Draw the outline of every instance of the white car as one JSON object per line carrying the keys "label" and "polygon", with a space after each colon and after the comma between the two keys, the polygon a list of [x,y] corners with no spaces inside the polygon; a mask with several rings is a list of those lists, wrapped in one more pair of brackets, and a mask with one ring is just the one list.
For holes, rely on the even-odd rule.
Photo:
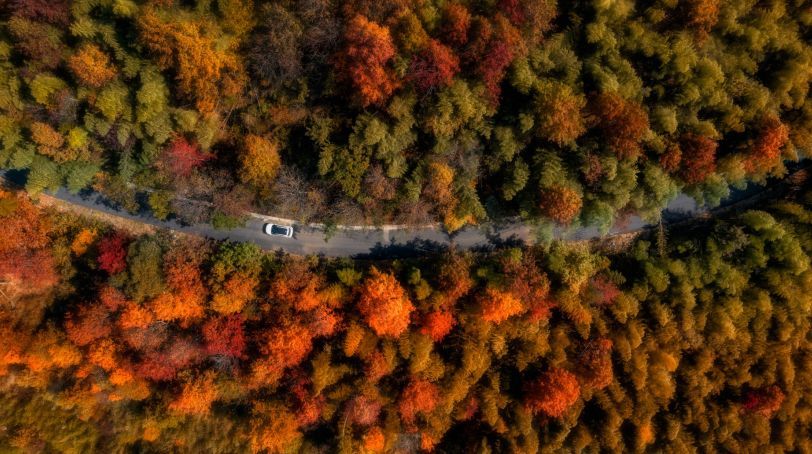
{"label": "white car", "polygon": [[289,226],[285,226],[276,224],[269,224],[264,225],[264,233],[271,236],[281,236],[289,238],[292,238],[294,232],[293,227]]}

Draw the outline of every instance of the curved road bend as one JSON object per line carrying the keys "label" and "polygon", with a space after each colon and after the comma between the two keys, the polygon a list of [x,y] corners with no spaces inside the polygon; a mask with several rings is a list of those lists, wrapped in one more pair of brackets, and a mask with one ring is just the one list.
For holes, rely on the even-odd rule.
{"label": "curved road bend", "polygon": [[[100,194],[86,191],[79,194],[71,194],[62,187],[51,196],[68,203],[166,229],[221,240],[252,242],[266,250],[282,250],[295,254],[322,254],[326,256],[364,257],[377,258],[410,255],[439,249],[453,244],[460,248],[471,249],[488,247],[500,243],[532,243],[534,239],[533,227],[519,223],[503,225],[489,224],[465,228],[450,235],[438,228],[428,227],[409,229],[337,229],[327,242],[322,230],[296,224],[294,238],[272,237],[263,233],[262,228],[267,221],[258,215],[251,216],[244,226],[229,230],[218,230],[209,224],[183,225],[173,220],[161,221],[146,213],[132,214],[113,206]],[[685,219],[706,211],[686,195],[681,194],[667,205],[664,214],[665,218]],[[561,239],[574,240],[585,240],[605,236],[595,227],[582,227],[574,229],[556,229],[554,236]],[[609,230],[608,235],[613,235],[637,231],[649,225],[638,216],[633,216]],[[735,192],[723,202],[723,207],[765,191],[760,187],[751,185],[747,190]],[[6,172],[0,169],[0,180]]]}

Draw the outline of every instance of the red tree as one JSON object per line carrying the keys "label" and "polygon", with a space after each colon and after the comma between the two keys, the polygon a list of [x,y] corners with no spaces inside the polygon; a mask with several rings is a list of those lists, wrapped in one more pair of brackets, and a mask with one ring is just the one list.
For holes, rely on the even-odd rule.
{"label": "red tree", "polygon": [[544,373],[539,379],[529,383],[526,387],[525,405],[533,412],[541,412],[553,418],[561,417],[577,400],[580,395],[580,389],[576,376],[564,369],[554,368]]}
{"label": "red tree", "polygon": [[459,70],[459,60],[450,49],[436,40],[431,39],[426,46],[415,58],[412,62],[409,72],[409,76],[418,90],[426,92],[431,89],[446,86],[450,84],[454,76]]}
{"label": "red tree", "polygon": [[602,93],[593,100],[592,110],[598,121],[598,126],[606,139],[609,146],[620,158],[636,159],[640,154],[642,149],[639,143],[649,128],[649,121],[648,116],[642,106],[624,99],[615,93]]}
{"label": "red tree", "polygon": [[70,21],[70,6],[68,0],[9,0],[9,7],[14,15],[34,20],[38,20],[60,25],[67,25]]}
{"label": "red tree", "polygon": [[439,402],[440,395],[439,388],[432,383],[422,379],[413,379],[403,391],[398,404],[398,410],[404,423],[408,426],[412,426],[419,415],[429,413],[434,410]]}
{"label": "red tree", "polygon": [[789,139],[789,128],[784,124],[776,116],[769,116],[763,120],[754,143],[745,160],[745,169],[749,172],[768,172],[780,163],[781,153],[782,149]]}
{"label": "red tree", "polygon": [[687,184],[697,184],[703,182],[712,173],[716,170],[716,155],[717,143],[709,138],[691,133],[687,133],[681,137],[682,161],[682,168],[680,175]]}
{"label": "red tree", "polygon": [[374,104],[380,104],[386,101],[395,89],[397,84],[391,71],[387,66],[389,62],[395,55],[395,49],[389,29],[369,20],[365,16],[357,15],[349,22],[345,34],[346,46],[342,53],[338,63],[343,70],[347,79],[356,89],[360,97],[361,104],[365,107]]}
{"label": "red tree", "polygon": [[453,46],[461,46],[467,43],[468,39],[468,32],[471,21],[471,16],[469,11],[463,6],[458,3],[449,3],[445,6],[441,36],[447,43]]}
{"label": "red tree", "polygon": [[423,322],[419,332],[431,338],[436,342],[440,342],[448,333],[450,333],[456,323],[454,316],[449,310],[439,309],[429,313],[423,318]]}
{"label": "red tree", "polygon": [[238,358],[245,358],[246,339],[243,326],[244,320],[240,314],[230,316],[211,319],[204,324],[202,331],[205,342],[205,350],[208,355],[220,355]]}
{"label": "red tree", "polygon": [[117,274],[125,270],[127,265],[126,259],[127,255],[127,251],[126,247],[128,240],[123,234],[116,232],[101,239],[98,246],[99,252],[98,258],[99,268],[107,272],[112,275]]}
{"label": "red tree", "polygon": [[164,150],[160,163],[162,167],[170,172],[174,177],[186,177],[195,169],[211,158],[211,156],[202,152],[197,146],[191,143],[181,136],[176,136]]}
{"label": "red tree", "polygon": [[88,306],[84,306],[80,308],[77,314],[69,316],[65,326],[68,338],[75,344],[81,346],[85,346],[98,339],[108,337],[112,332],[112,325],[109,317],[110,315],[107,308],[104,305],[98,304]]}
{"label": "red tree", "polygon": [[785,398],[783,391],[776,385],[749,390],[745,396],[743,406],[744,410],[764,416],[769,418],[779,410]]}

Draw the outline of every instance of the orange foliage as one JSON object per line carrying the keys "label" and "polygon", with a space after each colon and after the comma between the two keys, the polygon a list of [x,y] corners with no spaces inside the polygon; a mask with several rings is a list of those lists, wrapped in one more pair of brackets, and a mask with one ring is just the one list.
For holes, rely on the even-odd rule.
{"label": "orange foliage", "polygon": [[108,56],[95,45],[91,44],[85,44],[74,54],[70,58],[68,62],[68,66],[80,82],[86,86],[94,88],[100,88],[116,76],[116,69],[110,62]]}
{"label": "orange foliage", "polygon": [[124,330],[134,328],[139,328],[143,329],[148,327],[155,319],[154,315],[150,310],[143,306],[132,303],[129,303],[122,313],[117,321],[119,327]]}
{"label": "orange foliage", "polygon": [[80,232],[76,234],[71,245],[71,250],[75,255],[80,256],[86,252],[88,248],[93,242],[96,236],[97,230],[93,229],[84,228]]}
{"label": "orange foliage", "polygon": [[540,199],[540,208],[543,215],[556,222],[565,225],[571,223],[580,212],[582,205],[582,199],[578,192],[571,188],[564,186],[557,186],[543,189]]}
{"label": "orange foliage", "polygon": [[784,124],[776,116],[770,116],[763,120],[756,139],[744,162],[746,171],[751,172],[768,172],[780,163],[781,154],[781,150],[789,139],[789,128]]}
{"label": "orange foliage", "polygon": [[365,107],[374,104],[382,104],[388,99],[397,87],[397,83],[391,71],[387,66],[388,62],[395,56],[395,49],[389,29],[369,20],[365,16],[357,15],[349,23],[345,33],[346,47],[342,53],[339,65],[346,72],[346,77],[359,93],[361,105]]}
{"label": "orange foliage", "polygon": [[53,365],[59,368],[67,368],[81,363],[82,357],[81,353],[73,346],[69,344],[55,344],[48,348],[48,353],[50,354]]}
{"label": "orange foliage", "polygon": [[273,385],[281,378],[285,369],[298,365],[307,357],[313,347],[311,334],[304,326],[297,324],[292,324],[285,326],[273,328],[267,334],[266,340],[260,351],[265,357],[255,362],[252,371],[253,375],[252,380],[255,386]]}
{"label": "orange foliage", "polygon": [[636,159],[640,154],[642,150],[640,142],[644,135],[649,130],[649,120],[646,111],[638,104],[624,99],[615,93],[602,93],[594,99],[592,110],[598,121],[598,126],[606,139],[608,145],[616,154],[620,158]]}
{"label": "orange foliage", "polygon": [[398,404],[398,410],[402,419],[407,426],[413,426],[418,415],[429,413],[434,410],[439,402],[440,395],[439,388],[431,382],[420,379],[413,379],[403,391]]}
{"label": "orange foliage", "polygon": [[279,146],[266,138],[252,134],[249,134],[245,136],[243,150],[240,156],[240,160],[242,167],[240,174],[241,180],[260,188],[268,188],[278,172],[281,162],[279,154]]}
{"label": "orange foliage", "polygon": [[271,284],[271,295],[283,303],[290,306],[299,311],[306,311],[314,309],[321,304],[320,291],[324,285],[324,278],[312,271],[305,260],[290,257],[285,263],[281,270],[275,275]]}
{"label": "orange foliage", "polygon": [[197,415],[207,415],[210,411],[211,404],[218,398],[218,392],[214,382],[214,375],[209,373],[183,384],[181,395],[169,405],[169,409],[182,414]]}
{"label": "orange foliage", "polygon": [[463,254],[451,251],[444,259],[438,276],[439,286],[444,295],[444,300],[447,305],[453,305],[460,298],[468,293],[474,285],[474,281],[471,277],[470,267],[472,263],[470,257]]}
{"label": "orange foliage", "polygon": [[280,404],[263,402],[254,407],[255,415],[250,422],[250,444],[252,452],[266,451],[270,453],[281,453],[291,451],[296,448],[302,436],[295,416],[286,408]]}
{"label": "orange foliage", "polygon": [[364,450],[371,453],[383,453],[385,449],[385,437],[382,430],[378,427],[373,427],[364,434],[362,441]]}
{"label": "orange foliage", "polygon": [[573,374],[563,369],[554,368],[544,373],[539,379],[527,385],[525,401],[526,406],[533,412],[541,412],[553,418],[561,417],[577,400],[580,395],[580,390],[577,379]]}
{"label": "orange foliage", "polygon": [[114,312],[128,304],[124,294],[113,286],[104,286],[99,292],[99,302],[111,312]]}
{"label": "orange foliage", "polygon": [[364,282],[360,290],[360,295],[358,306],[360,312],[368,324],[377,335],[383,337],[397,337],[407,329],[410,321],[410,315],[414,308],[404,289],[393,275],[386,273],[382,273],[373,267],[370,271],[370,275]]}
{"label": "orange foliage", "polygon": [[441,309],[430,312],[424,317],[420,333],[432,338],[436,342],[441,341],[453,328],[456,323],[453,313],[448,310]]}
{"label": "orange foliage", "polygon": [[255,297],[255,289],[259,283],[257,278],[241,272],[231,274],[224,284],[222,291],[215,294],[212,300],[212,309],[219,313],[227,315],[241,311],[245,305]]}
{"label": "orange foliage", "polygon": [[393,372],[393,368],[381,351],[375,351],[367,358],[364,372],[367,378],[371,382],[376,382],[385,376]]}
{"label": "orange foliage", "polygon": [[203,317],[205,313],[205,309],[200,300],[199,295],[191,292],[185,292],[177,295],[167,292],[158,295],[149,305],[150,308],[158,320],[165,321],[178,321],[183,327],[187,326]]}
{"label": "orange foliage", "polygon": [[41,154],[54,158],[59,162],[63,162],[66,160],[64,155],[59,153],[59,149],[64,145],[64,138],[61,134],[48,124],[39,122],[33,122],[30,126],[32,139],[38,144],[37,151]]}
{"label": "orange foliage", "polygon": [[88,363],[98,366],[107,371],[113,370],[117,366],[116,353],[116,346],[112,340],[108,339],[103,339],[91,345],[88,355]]}
{"label": "orange foliage", "polygon": [[14,208],[9,215],[0,215],[0,221],[3,227],[3,233],[0,237],[0,253],[24,248],[31,249],[40,249],[49,245],[48,234],[50,230],[48,223],[40,217],[38,209],[31,204],[27,196],[23,193],[14,194],[0,189],[0,200],[5,201]]}
{"label": "orange foliage", "polygon": [[174,15],[158,13],[154,8],[148,7],[141,10],[138,16],[138,25],[140,41],[156,56],[158,65],[163,69],[174,69],[180,94],[195,100],[197,108],[205,114],[215,112],[223,100],[240,96],[244,80],[244,69],[233,48],[221,46],[217,38],[223,34],[214,23],[205,20],[199,21],[185,20]]}
{"label": "orange foliage", "polygon": [[697,40],[701,43],[705,41],[708,37],[712,28],[717,24],[719,17],[719,0],[686,0],[687,15],[686,28],[694,32]]}
{"label": "orange foliage", "polygon": [[484,294],[481,298],[481,316],[483,320],[497,324],[506,320],[510,317],[521,313],[525,310],[521,301],[512,294],[492,287],[485,288]]}

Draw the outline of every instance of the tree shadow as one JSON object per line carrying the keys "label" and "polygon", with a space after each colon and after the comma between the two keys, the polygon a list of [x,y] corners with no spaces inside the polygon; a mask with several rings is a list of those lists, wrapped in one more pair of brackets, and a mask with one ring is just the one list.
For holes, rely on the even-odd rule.
{"label": "tree shadow", "polygon": [[450,246],[434,241],[417,238],[404,243],[394,243],[394,239],[388,244],[384,244],[379,242],[366,253],[357,254],[352,256],[353,259],[368,260],[373,260],[413,258],[430,254],[438,254],[447,251]]}
{"label": "tree shadow", "polygon": [[518,248],[522,248],[527,245],[526,241],[518,236],[517,234],[513,234],[503,239],[497,232],[491,232],[485,235],[488,243],[477,245],[469,250],[479,253],[486,253],[504,249]]}

